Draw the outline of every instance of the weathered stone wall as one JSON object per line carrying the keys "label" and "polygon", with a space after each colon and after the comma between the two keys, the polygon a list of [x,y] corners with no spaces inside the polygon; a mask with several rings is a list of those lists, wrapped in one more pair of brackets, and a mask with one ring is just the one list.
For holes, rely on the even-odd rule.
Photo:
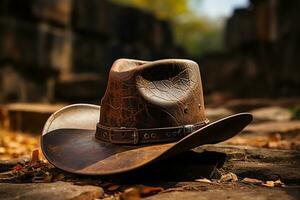
{"label": "weathered stone wall", "polygon": [[238,96],[279,96],[300,95],[300,18],[300,2],[296,0],[287,1],[283,0],[251,0],[249,8],[239,9],[235,10],[233,16],[228,19],[225,33],[225,45],[227,49],[226,53],[218,54],[212,54],[202,58],[202,62],[206,76],[209,90],[218,90],[225,89],[236,92]]}
{"label": "weathered stone wall", "polygon": [[[26,0],[0,0],[0,91],[0,102],[13,101],[50,101],[55,100],[80,101],[77,91],[91,91],[83,94],[82,98],[87,101],[98,99],[102,94],[105,87],[105,81],[110,66],[114,60],[120,57],[126,57],[147,60],[176,56],[176,48],[173,44],[172,35],[168,22],[158,20],[151,14],[132,8],[119,6],[105,0]],[[32,89],[26,86],[31,84]],[[13,78],[9,78],[11,73]]]}

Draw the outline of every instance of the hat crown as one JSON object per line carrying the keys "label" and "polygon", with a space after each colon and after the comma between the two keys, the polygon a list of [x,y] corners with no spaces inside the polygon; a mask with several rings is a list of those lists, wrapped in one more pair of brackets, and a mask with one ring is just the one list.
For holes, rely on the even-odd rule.
{"label": "hat crown", "polygon": [[104,96],[101,101],[101,114],[99,124],[110,127],[117,127],[138,128],[142,129],[151,128],[171,127],[197,123],[205,121],[203,93],[199,67],[195,62],[189,60],[177,59],[169,59],[150,62],[137,60],[125,59],[120,59],[115,61],[110,71],[107,89]]}

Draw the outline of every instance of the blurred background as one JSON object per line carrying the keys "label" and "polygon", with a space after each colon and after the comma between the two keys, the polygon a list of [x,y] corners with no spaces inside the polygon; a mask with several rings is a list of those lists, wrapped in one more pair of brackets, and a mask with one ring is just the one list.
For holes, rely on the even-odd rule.
{"label": "blurred background", "polygon": [[[194,60],[199,64],[205,93],[206,114],[211,121],[238,112],[250,111],[255,117],[254,123],[246,129],[244,133],[232,139],[227,143],[262,147],[288,149],[300,149],[300,65],[300,1],[295,0],[120,0],[0,0],[0,159],[8,159],[30,154],[33,148],[37,148],[44,123],[53,112],[70,103],[83,102],[98,104],[105,91],[109,70],[114,60],[123,57],[135,59],[152,60],[167,58],[185,58]],[[27,135],[23,133],[37,133],[34,135]]]}
{"label": "blurred background", "polygon": [[300,11],[300,2],[296,0],[178,0],[87,0],[0,0],[0,103],[21,102],[89,102],[98,103],[105,89],[108,72],[114,60],[121,57],[149,60],[154,60],[164,58],[186,58],[195,60],[200,66],[206,95],[217,93],[222,96],[239,97],[285,97],[296,96],[300,94],[300,59]]}

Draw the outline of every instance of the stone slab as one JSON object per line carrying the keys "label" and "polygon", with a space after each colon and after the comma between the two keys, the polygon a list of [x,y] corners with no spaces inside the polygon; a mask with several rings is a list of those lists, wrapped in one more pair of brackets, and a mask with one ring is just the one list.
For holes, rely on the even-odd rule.
{"label": "stone slab", "polygon": [[211,121],[215,121],[225,117],[227,117],[233,114],[233,112],[228,109],[224,108],[220,107],[222,108],[205,108],[205,114],[207,118]]}
{"label": "stone slab", "polygon": [[[87,33],[92,37],[96,35],[101,36],[113,36],[119,39],[123,45],[130,43],[131,46],[138,42],[148,50],[151,50],[148,45],[156,47],[156,50],[160,50],[161,54],[166,53],[161,50],[162,47],[166,47],[170,51],[174,50],[174,47],[170,47],[173,42],[171,30],[169,23],[167,21],[159,20],[152,14],[132,7],[119,5],[111,2],[112,1],[102,1],[92,0],[88,1],[74,0],[73,11],[73,24],[75,29],[79,32]],[[138,54],[141,52],[137,51],[134,53]],[[133,57],[137,57],[137,55],[133,55]]]}
{"label": "stone slab", "polygon": [[32,183],[22,184],[16,184],[0,183],[0,199],[11,200],[20,199],[25,200],[29,200],[33,199],[38,200],[53,200],[51,199],[60,200],[80,200],[78,199],[93,200],[99,198],[103,196],[103,192],[102,188],[94,186],[78,186],[71,183],[65,182],[56,182],[52,183],[42,183],[36,184]]}
{"label": "stone slab", "polygon": [[290,192],[289,190],[269,189],[262,189],[248,190],[250,189],[242,190],[223,190],[219,189],[215,190],[211,190],[196,192],[176,192],[164,193],[149,197],[144,199],[151,200],[157,200],[155,199],[164,200],[185,200],[189,199],[198,200],[212,200],[210,199],[219,200],[229,199],[244,200],[250,200],[255,199],[264,200],[268,199],[277,200],[283,200],[281,199],[290,200],[297,200],[300,194],[295,191]]}
{"label": "stone slab", "polygon": [[70,23],[71,21],[72,4],[72,0],[38,0],[40,1],[35,1],[31,4],[32,8],[32,11],[35,16],[40,19],[45,20],[52,22],[58,23],[62,25],[66,25]]}
{"label": "stone slab", "polygon": [[[205,145],[184,153],[153,164],[126,174],[107,177],[83,177],[72,174],[64,173],[64,180],[79,183],[83,185],[95,184],[103,187],[105,191],[106,199],[115,198],[128,187],[137,187],[141,185],[160,187],[164,188],[163,192],[147,198],[150,199],[243,199],[275,199],[297,199],[299,196],[300,174],[298,169],[300,162],[300,151],[292,150],[277,150],[230,145],[217,144],[219,145]],[[251,178],[258,179],[263,183],[280,180],[284,185],[276,187],[257,185],[242,182],[243,178]],[[237,180],[230,182],[222,182],[220,177],[229,173],[233,173],[237,175]],[[46,184],[35,184],[31,190],[35,192],[21,193],[24,195],[36,195],[35,191],[39,191],[40,185],[49,186]],[[10,191],[14,189],[19,190],[20,185],[27,185],[25,184],[12,184],[11,188],[6,191]],[[64,198],[69,199],[68,192],[73,190],[66,186]],[[209,182],[204,182],[198,181],[206,177]],[[57,188],[57,193],[61,193],[62,189]],[[0,184],[0,196],[1,190],[3,185]],[[79,198],[89,199],[89,197],[81,197]],[[117,188],[112,190],[112,185]],[[83,194],[90,194],[88,191]],[[48,183],[50,185],[55,183]],[[45,195],[43,198],[47,199]]]}
{"label": "stone slab", "polygon": [[14,1],[6,0],[1,0],[0,5],[0,15],[23,19],[31,20],[48,21],[62,25],[67,25],[71,20],[71,16],[72,0],[37,0],[39,1],[33,0],[23,1],[18,0]]}
{"label": "stone slab", "polygon": [[49,75],[50,72],[54,73],[55,70],[65,70],[70,67],[72,38],[70,31],[55,27],[48,24],[17,20],[12,18],[0,17],[0,60],[10,61],[23,67],[31,68],[39,71],[39,77],[46,74],[41,72],[49,72],[45,75]]}
{"label": "stone slab", "polygon": [[[53,100],[51,91],[52,87],[51,83],[54,78],[52,72],[46,73],[47,69],[41,69],[37,68],[23,71],[19,69],[21,68],[16,69],[13,64],[9,64],[0,66],[0,99],[0,103],[11,102],[40,102],[51,101]],[[42,73],[38,75],[40,76],[36,76],[37,73]],[[29,78],[33,76],[35,78]]]}
{"label": "stone slab", "polygon": [[275,106],[271,106],[273,107],[266,107],[252,110],[251,113],[253,116],[255,122],[273,121],[277,121],[279,122],[284,121],[288,121],[292,120],[293,116],[291,111],[288,109]]}
{"label": "stone slab", "polygon": [[250,110],[257,109],[265,107],[273,106],[274,107],[291,108],[299,105],[299,98],[284,98],[278,99],[258,98],[249,98],[245,99],[234,99],[226,102],[225,105],[223,102],[222,106],[230,110],[237,112],[249,112]]}
{"label": "stone slab", "polygon": [[295,149],[300,150],[300,120],[294,120],[292,121],[266,121],[262,122],[252,123],[244,129],[241,133],[236,136],[225,142],[226,144],[243,145],[247,145],[257,147],[263,147],[279,149]]}
{"label": "stone slab", "polygon": [[106,77],[109,71],[110,67],[114,60],[115,59],[111,57],[117,57],[118,51],[122,51],[122,47],[120,47],[114,51],[112,51],[108,44],[106,37],[92,37],[88,35],[80,34],[74,34],[73,47],[72,64],[73,64],[72,68],[72,72],[79,74],[80,73],[89,73],[93,72],[98,74],[98,76]]}
{"label": "stone slab", "polygon": [[244,132],[249,133],[259,133],[263,134],[274,133],[284,133],[286,134],[294,132],[300,132],[300,120],[293,120],[295,121],[277,122],[267,122],[259,124],[251,124],[245,128]]}
{"label": "stone slab", "polygon": [[42,130],[45,123],[50,115],[56,111],[64,106],[63,104],[36,104],[20,103],[17,103],[13,104],[9,104],[4,107],[6,113],[8,123],[8,127],[5,127],[8,129],[12,131],[28,132],[40,134]]}
{"label": "stone slab", "polygon": [[235,173],[241,181],[245,177],[259,179],[263,181],[275,181],[279,179],[285,184],[293,184],[300,185],[300,171],[298,170],[300,165],[300,151],[296,150],[280,150],[242,146],[218,144],[219,145],[206,145],[196,148],[192,151],[185,152],[181,154],[136,170],[120,176],[113,177],[111,179],[119,182],[126,183],[133,181],[143,184],[147,182],[152,182],[185,181],[189,181],[201,178],[218,179],[224,174],[229,173]]}
{"label": "stone slab", "polygon": [[92,102],[96,101],[95,104],[99,104],[99,102],[105,91],[105,88],[106,84],[103,79],[102,76],[96,73],[83,73],[81,74],[70,74],[66,76],[61,77],[56,83],[55,86],[55,97],[61,101],[64,102],[81,102],[79,103],[86,102]]}
{"label": "stone slab", "polygon": [[300,184],[300,173],[299,169],[300,163],[300,151],[296,150],[280,150],[242,146],[226,145],[218,144],[220,145],[206,145],[199,147],[194,150],[197,152],[215,152],[222,153],[227,156],[225,158],[225,162],[218,168],[228,173],[231,172],[236,174],[240,177],[243,178],[247,177],[259,179],[267,181],[268,180],[272,180],[274,181],[279,179],[288,184]]}

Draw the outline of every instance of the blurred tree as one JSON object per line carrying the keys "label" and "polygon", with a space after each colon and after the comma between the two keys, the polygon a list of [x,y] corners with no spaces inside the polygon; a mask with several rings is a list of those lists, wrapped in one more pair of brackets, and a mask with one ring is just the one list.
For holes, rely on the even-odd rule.
{"label": "blurred tree", "polygon": [[201,6],[202,0],[110,0],[119,4],[136,7],[153,13],[157,18],[167,20],[171,22],[173,27],[173,31],[175,39],[176,44],[183,46],[190,55],[197,58],[208,51],[216,51],[221,50],[223,45],[222,40],[223,37],[222,24],[204,17],[201,17],[196,14],[194,8]]}
{"label": "blurred tree", "polygon": [[178,17],[173,23],[173,28],[174,32],[175,40],[178,44],[182,45],[191,56],[198,57],[208,52],[213,51],[218,51],[222,50],[223,46],[223,21],[216,21],[209,19],[205,17],[200,17],[192,13],[187,13]]}

